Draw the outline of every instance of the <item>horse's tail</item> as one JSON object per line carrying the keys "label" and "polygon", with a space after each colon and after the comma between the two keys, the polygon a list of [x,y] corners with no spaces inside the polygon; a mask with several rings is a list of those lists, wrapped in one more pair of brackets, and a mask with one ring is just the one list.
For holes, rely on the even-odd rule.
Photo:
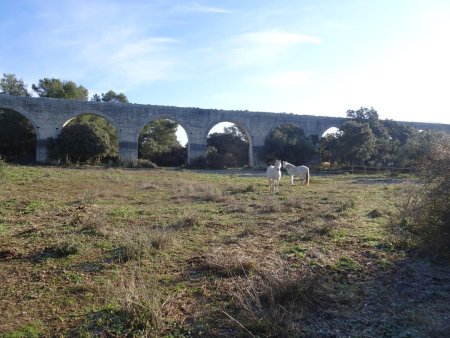
{"label": "horse's tail", "polygon": [[305,184],[308,185],[309,185],[310,176],[309,172],[309,168],[307,168],[305,180]]}

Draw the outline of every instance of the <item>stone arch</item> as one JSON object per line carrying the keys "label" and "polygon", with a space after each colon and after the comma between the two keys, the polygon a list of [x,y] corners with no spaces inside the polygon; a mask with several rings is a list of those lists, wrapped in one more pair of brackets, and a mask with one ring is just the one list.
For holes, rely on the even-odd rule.
{"label": "stone arch", "polygon": [[27,111],[23,109],[19,108],[15,106],[5,105],[0,105],[0,110],[5,109],[14,111],[18,113],[28,119],[32,125],[34,129],[36,136],[37,139],[40,139],[40,127],[36,120],[34,118],[33,114],[31,114]]}
{"label": "stone arch", "polygon": [[95,115],[103,118],[111,124],[115,129],[119,137],[120,130],[117,122],[113,119],[111,115],[107,114],[104,114],[103,112],[95,110],[91,110],[87,109],[88,110],[78,110],[73,112],[68,116],[60,122],[56,128],[58,132],[74,119],[80,116],[85,115]]}
{"label": "stone arch", "polygon": [[[2,145],[7,147],[4,148],[5,152],[0,153],[0,157],[3,154],[7,160],[22,162],[34,162],[37,158],[40,129],[30,114],[28,114],[20,109],[0,106],[0,111],[2,110],[8,115],[14,119],[14,116],[18,117],[17,124],[13,122],[11,126],[16,134],[12,142],[11,138],[6,138],[2,141]],[[20,128],[20,124],[25,120],[28,125],[24,128]],[[11,147],[16,150],[11,152]],[[24,133],[18,134],[21,130]],[[21,122],[20,119],[24,119]]]}
{"label": "stone arch", "polygon": [[254,161],[253,150],[253,138],[252,134],[246,124],[240,121],[232,119],[226,119],[226,118],[222,120],[210,121],[208,124],[204,134],[203,137],[205,144],[207,143],[207,139],[210,132],[215,126],[221,123],[231,123],[237,126],[247,137],[249,143],[248,150],[248,164],[251,168],[255,165]]}
{"label": "stone arch", "polygon": [[[188,128],[184,122],[171,115],[167,114],[159,114],[143,120],[138,126],[137,130],[137,135],[135,135],[135,140],[139,149],[139,138],[143,130],[146,126],[154,121],[162,119],[169,120],[175,122],[178,126],[182,128],[184,132],[186,140],[186,144],[184,145],[180,143],[181,146],[187,148],[187,155],[186,162],[189,163],[190,157],[190,151],[191,137]],[[139,158],[139,153],[138,156]]]}

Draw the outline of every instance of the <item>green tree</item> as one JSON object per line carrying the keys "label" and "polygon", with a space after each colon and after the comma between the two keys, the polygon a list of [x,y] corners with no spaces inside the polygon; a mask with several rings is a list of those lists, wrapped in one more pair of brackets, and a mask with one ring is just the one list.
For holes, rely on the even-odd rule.
{"label": "green tree", "polygon": [[108,92],[100,94],[102,95],[94,94],[91,100],[92,101],[99,102],[103,102],[124,103],[129,103],[127,96],[123,93],[117,93],[113,90],[109,90]]}
{"label": "green tree", "polygon": [[108,137],[103,139],[106,143],[104,144],[105,150],[103,157],[108,158],[117,158],[119,153],[119,143],[116,130],[110,122],[104,118],[100,116],[92,114],[83,114],[71,120],[67,125],[74,125],[78,124],[87,125],[94,125],[108,134]]}
{"label": "green tree", "polygon": [[321,139],[320,144],[320,156],[322,162],[329,162],[333,164],[340,161],[342,157],[342,155],[340,151],[342,147],[341,147],[340,143],[339,134],[329,134]]}
{"label": "green tree", "polygon": [[402,125],[392,120],[381,121],[387,133],[387,139],[386,141],[389,146],[388,164],[392,164],[396,167],[405,167],[414,166],[417,149],[419,142],[419,132],[417,129],[407,126]]}
{"label": "green tree", "polygon": [[157,119],[145,125],[139,136],[139,157],[149,160],[160,166],[178,166],[183,164],[186,162],[187,154],[186,148],[182,147],[177,140],[176,133],[178,126],[176,122],[166,119]]}
{"label": "green tree", "polygon": [[345,163],[351,165],[365,165],[367,160],[371,158],[376,150],[376,139],[372,131],[367,123],[361,123],[351,120],[345,123],[341,128],[342,133],[339,138],[339,143],[342,148],[342,153],[341,160]]}
{"label": "green tree", "polygon": [[17,79],[16,75],[15,74],[11,74],[3,73],[3,77],[0,81],[0,94],[2,95],[25,96],[31,96],[29,92],[28,91],[27,86],[23,81],[22,79]]}
{"label": "green tree", "polygon": [[310,138],[306,137],[305,133],[301,128],[291,125],[283,125],[274,129],[266,138],[263,150],[260,156],[264,159],[271,161],[276,158],[290,162],[297,165],[306,163],[312,159],[317,152],[316,148]]}
{"label": "green tree", "polygon": [[388,120],[384,121],[379,120],[378,114],[375,109],[362,107],[357,110],[348,110],[347,115],[348,119],[341,128],[340,132],[336,134],[334,138],[328,137],[321,140],[321,152],[322,160],[325,161],[329,159],[343,163],[355,165],[385,166],[390,165],[404,166],[412,163],[420,143],[416,130],[412,128],[403,126],[393,121]]}
{"label": "green tree", "polygon": [[74,124],[70,125],[67,125],[61,132],[56,139],[49,139],[49,153],[51,158],[55,159],[59,159],[65,162],[76,162],[76,163],[96,160],[99,161],[101,157],[106,155],[107,149],[104,144],[109,144],[109,136],[107,132],[94,124]]}
{"label": "green tree", "polygon": [[59,79],[53,78],[43,78],[45,79],[40,79],[38,85],[33,84],[32,89],[41,97],[52,98],[56,98],[85,101],[88,100],[88,90],[82,86],[78,86],[75,82],[71,81],[63,81]]}
{"label": "green tree", "polygon": [[210,152],[211,154],[207,159],[208,162],[216,161],[221,163],[213,166],[220,167],[240,167],[248,164],[248,151],[249,145],[247,136],[237,126],[232,126],[228,127],[225,127],[223,133],[213,133],[208,135],[207,146],[216,150]]}

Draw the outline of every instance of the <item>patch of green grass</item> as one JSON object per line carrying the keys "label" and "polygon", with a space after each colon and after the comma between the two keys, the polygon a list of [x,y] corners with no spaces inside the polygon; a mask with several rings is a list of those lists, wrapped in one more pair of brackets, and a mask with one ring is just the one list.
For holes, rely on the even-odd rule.
{"label": "patch of green grass", "polygon": [[109,215],[118,218],[123,218],[132,219],[137,217],[137,211],[133,207],[127,206],[119,206],[109,212]]}
{"label": "patch of green grass", "polygon": [[360,267],[358,263],[353,260],[354,259],[347,257],[343,256],[339,258],[339,259],[333,266],[334,269],[338,271],[345,270],[358,270]]}
{"label": "patch of green grass", "polygon": [[42,329],[42,325],[41,323],[38,323],[34,324],[28,324],[16,330],[11,331],[0,336],[3,338],[37,338],[42,337],[43,332]]}
{"label": "patch of green grass", "polygon": [[66,277],[72,282],[76,284],[82,284],[83,282],[83,276],[79,274],[71,272],[66,272]]}
{"label": "patch of green grass", "polygon": [[295,245],[293,246],[288,248],[284,253],[289,255],[292,254],[300,258],[305,258],[306,256],[307,249],[306,249],[299,245]]}
{"label": "patch of green grass", "polygon": [[44,208],[46,206],[46,202],[42,200],[35,200],[28,202],[28,203],[23,210],[22,213],[26,214],[35,212],[39,210]]}

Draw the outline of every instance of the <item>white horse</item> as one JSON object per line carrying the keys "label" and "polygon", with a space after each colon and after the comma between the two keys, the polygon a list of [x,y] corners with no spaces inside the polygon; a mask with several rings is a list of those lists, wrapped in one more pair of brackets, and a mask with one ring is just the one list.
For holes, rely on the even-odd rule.
{"label": "white horse", "polygon": [[310,174],[309,173],[309,168],[303,165],[299,166],[296,166],[289,163],[285,161],[282,162],[284,169],[285,167],[290,177],[291,185],[295,184],[294,183],[294,175],[300,175],[302,179],[303,183],[303,185],[309,185]]}
{"label": "white horse", "polygon": [[272,192],[277,192],[278,190],[279,183],[281,178],[281,168],[282,164],[280,160],[276,160],[274,165],[272,166],[268,166],[267,169],[267,177],[269,181],[269,190]]}

